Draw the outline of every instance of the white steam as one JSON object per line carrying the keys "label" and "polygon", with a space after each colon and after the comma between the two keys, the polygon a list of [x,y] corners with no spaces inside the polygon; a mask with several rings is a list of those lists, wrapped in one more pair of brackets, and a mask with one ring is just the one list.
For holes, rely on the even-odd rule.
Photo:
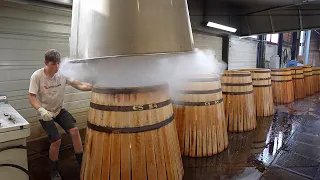
{"label": "white steam", "polygon": [[73,78],[80,81],[90,82],[97,86],[110,87],[128,87],[147,86],[154,85],[166,82],[172,83],[173,82],[180,78],[190,77],[202,74],[222,73],[226,68],[226,64],[223,62],[216,59],[213,51],[209,50],[201,51],[196,49],[195,51],[186,53],[170,54],[147,55],[141,56],[133,56],[111,57],[102,58],[84,61],[83,63],[71,63],[70,59],[66,58],[61,64],[60,69],[65,76]]}

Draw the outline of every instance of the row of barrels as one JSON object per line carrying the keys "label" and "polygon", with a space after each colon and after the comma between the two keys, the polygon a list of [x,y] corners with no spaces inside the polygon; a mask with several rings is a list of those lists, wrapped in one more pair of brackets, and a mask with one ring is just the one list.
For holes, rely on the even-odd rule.
{"label": "row of barrels", "polygon": [[278,69],[272,69],[271,73],[273,88],[274,95],[273,95],[275,103],[280,104],[292,103],[295,100],[301,99],[314,94],[317,92],[320,92],[320,67],[314,67],[307,65],[306,66],[302,66],[290,68]]}
{"label": "row of barrels", "polygon": [[[228,132],[241,132],[253,130],[257,127],[256,116],[271,116],[274,112],[273,100],[277,101],[289,102],[295,94],[293,88],[289,96],[281,94],[288,94],[288,83],[297,84],[294,79],[301,80],[301,73],[298,69],[292,70],[275,70],[271,71],[267,69],[245,69],[236,71],[225,71],[223,75],[208,75],[185,79],[182,87],[176,89],[170,94],[168,85],[128,88],[108,88],[95,86],[92,91],[89,112],[81,176],[81,180],[115,179],[182,179],[184,173],[181,155],[196,157],[211,156],[223,151],[228,147]],[[304,74],[304,78],[311,77]]]}

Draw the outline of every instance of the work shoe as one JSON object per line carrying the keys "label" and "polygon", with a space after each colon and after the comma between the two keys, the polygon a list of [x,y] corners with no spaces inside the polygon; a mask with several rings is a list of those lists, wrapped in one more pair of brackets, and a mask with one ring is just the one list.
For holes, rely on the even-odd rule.
{"label": "work shoe", "polygon": [[55,170],[51,171],[51,180],[62,180],[62,179],[58,171],[53,171]]}
{"label": "work shoe", "polygon": [[51,174],[51,180],[62,180],[62,179],[58,171],[58,161],[53,161],[51,165],[51,171],[50,176]]}

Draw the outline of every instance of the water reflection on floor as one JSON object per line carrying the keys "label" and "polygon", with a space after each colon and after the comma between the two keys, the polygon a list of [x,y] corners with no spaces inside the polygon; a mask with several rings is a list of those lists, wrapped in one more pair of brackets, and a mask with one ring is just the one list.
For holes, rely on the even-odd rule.
{"label": "water reflection on floor", "polygon": [[[257,128],[253,131],[242,133],[229,133],[229,147],[223,152],[212,157],[194,158],[183,157],[185,172],[185,180],[198,179],[273,179],[291,179],[293,175],[295,179],[303,179],[305,178],[314,179],[318,173],[313,173],[313,176],[292,170],[295,166],[299,166],[299,162],[294,163],[292,168],[286,164],[281,165],[281,161],[287,161],[284,159],[278,158],[289,153],[292,145],[291,140],[294,141],[294,135],[302,133],[301,131],[305,126],[308,121],[319,121],[320,113],[319,97],[317,95],[291,104],[277,106],[275,115],[270,117],[258,117],[257,122]],[[304,154],[310,154],[306,148]],[[316,132],[320,132],[319,128]],[[288,157],[293,159],[296,157]],[[280,175],[285,174],[284,177]],[[319,157],[320,160],[320,152]]]}

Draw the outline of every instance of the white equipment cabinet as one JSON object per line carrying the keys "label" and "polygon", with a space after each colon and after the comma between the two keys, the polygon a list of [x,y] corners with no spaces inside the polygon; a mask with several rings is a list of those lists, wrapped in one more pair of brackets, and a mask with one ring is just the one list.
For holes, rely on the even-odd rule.
{"label": "white equipment cabinet", "polygon": [[[1,100],[1,98],[5,98],[5,96],[0,96],[0,124],[1,122],[0,131],[0,164],[12,164],[20,166],[28,170],[27,150],[23,149],[10,149],[2,151],[1,150],[8,147],[21,145],[26,146],[26,139],[30,134],[30,126],[28,122],[10,105]],[[13,167],[0,167],[0,180],[30,180],[27,174],[21,170]]]}

